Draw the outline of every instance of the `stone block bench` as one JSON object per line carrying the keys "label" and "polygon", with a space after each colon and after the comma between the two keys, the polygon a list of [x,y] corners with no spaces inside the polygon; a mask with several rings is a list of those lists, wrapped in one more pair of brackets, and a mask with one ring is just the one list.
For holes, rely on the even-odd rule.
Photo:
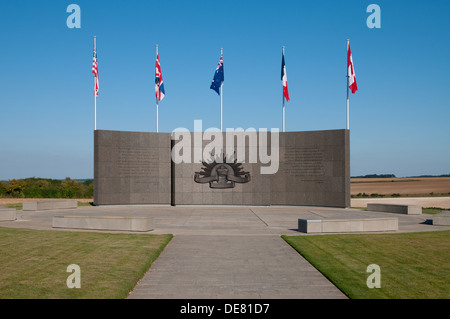
{"label": "stone block bench", "polygon": [[450,226],[450,211],[442,211],[442,212],[433,216],[433,225],[444,226]]}
{"label": "stone block bench", "polygon": [[370,211],[386,212],[413,215],[418,215],[422,214],[422,207],[417,205],[406,205],[396,204],[376,203],[368,203],[367,206],[367,210]]}
{"label": "stone block bench", "polygon": [[26,211],[47,210],[62,209],[66,209],[77,208],[78,205],[77,200],[73,199],[58,199],[56,200],[49,200],[29,201],[23,202],[23,210]]}
{"label": "stone block bench", "polygon": [[373,232],[394,231],[398,230],[398,218],[366,218],[358,219],[324,219],[320,220],[314,219],[298,219],[298,231],[306,233],[337,233],[360,232]]}
{"label": "stone block bench", "polygon": [[94,230],[108,230],[121,231],[144,232],[153,230],[153,217],[133,217],[111,216],[72,216],[54,216],[52,220],[52,227],[57,228],[85,229]]}
{"label": "stone block bench", "polygon": [[17,209],[13,208],[2,207],[4,206],[0,207],[0,221],[12,221],[16,220],[16,210]]}

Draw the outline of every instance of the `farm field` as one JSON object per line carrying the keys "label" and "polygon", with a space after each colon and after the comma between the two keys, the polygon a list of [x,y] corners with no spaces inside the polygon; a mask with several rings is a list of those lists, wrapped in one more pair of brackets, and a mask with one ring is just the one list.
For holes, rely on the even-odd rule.
{"label": "farm field", "polygon": [[352,197],[363,194],[369,195],[374,194],[390,196],[394,194],[397,196],[412,196],[410,197],[419,196],[450,196],[450,177],[426,177],[422,178],[351,178],[351,193]]}

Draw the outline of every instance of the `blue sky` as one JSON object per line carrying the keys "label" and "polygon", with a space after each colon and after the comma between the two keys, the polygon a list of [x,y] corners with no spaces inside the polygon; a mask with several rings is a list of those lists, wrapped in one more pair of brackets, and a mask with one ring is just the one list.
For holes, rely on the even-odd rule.
{"label": "blue sky", "polygon": [[[350,40],[359,91],[350,97],[351,175],[391,173],[401,176],[450,173],[450,10],[450,1],[382,0],[298,1],[171,1],[117,0],[101,1],[73,0],[16,0],[0,2],[0,180],[31,177],[62,178],[89,178],[93,176],[93,145],[94,111],[92,63],[93,35],[97,36],[100,82],[100,95],[97,101],[97,129],[156,132],[154,85],[155,45],[158,44],[166,95],[159,108],[160,132],[170,132],[179,126],[193,130],[194,120],[203,120],[203,128],[220,127],[220,97],[209,87],[223,46],[225,78],[223,96],[223,127],[282,128],[281,48],[284,44],[290,98],[286,105],[286,130],[291,131],[343,129],[346,125],[346,38]],[[381,9],[381,29],[367,28],[367,5],[377,3]],[[67,28],[67,6],[73,3],[81,7],[81,29]]]}

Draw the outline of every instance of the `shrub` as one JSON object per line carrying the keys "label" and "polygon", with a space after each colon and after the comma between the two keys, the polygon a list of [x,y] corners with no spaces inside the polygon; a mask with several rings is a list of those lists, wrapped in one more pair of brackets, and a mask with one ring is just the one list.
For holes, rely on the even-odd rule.
{"label": "shrub", "polygon": [[12,179],[14,180],[9,180],[9,182],[7,185],[6,194],[10,196],[11,197],[17,198],[24,197],[24,193],[25,183],[24,181],[19,179],[20,180]]}
{"label": "shrub", "polygon": [[0,181],[0,197],[6,196],[7,192],[6,194],[7,188],[7,184],[4,182]]}
{"label": "shrub", "polygon": [[31,178],[15,180],[15,179],[9,181],[8,183],[0,182],[0,197],[11,197],[42,198],[92,198],[94,187],[93,180],[88,180],[81,182],[67,178],[64,180],[60,180],[37,178]]}

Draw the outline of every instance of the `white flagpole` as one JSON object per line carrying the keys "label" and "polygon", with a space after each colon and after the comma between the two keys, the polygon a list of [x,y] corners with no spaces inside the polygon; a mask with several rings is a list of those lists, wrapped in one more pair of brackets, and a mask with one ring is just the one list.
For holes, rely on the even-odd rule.
{"label": "white flagpole", "polygon": [[[158,95],[155,91],[156,95],[155,93],[156,99],[156,131],[158,134],[159,130],[159,121],[158,116],[159,118],[158,109]],[[156,53],[158,59],[158,45],[156,45]]]}
{"label": "white flagpole", "polygon": [[[284,86],[282,86],[282,129],[284,133],[285,131],[285,101],[284,90]],[[284,58],[284,51],[285,47],[283,45],[282,50],[283,51],[282,53]]]}
{"label": "white flagpole", "polygon": [[[97,98],[97,94],[96,90],[97,84],[97,80],[95,76],[94,79],[94,130],[97,130],[97,102],[96,104]],[[94,53],[96,56],[96,36],[94,36]]]}
{"label": "white flagpole", "polygon": [[283,104],[282,108],[283,114],[283,118],[282,129],[284,133],[285,131],[285,103],[284,92],[283,94]]}
{"label": "white flagpole", "polygon": [[349,78],[348,57],[349,39],[348,40],[347,38],[347,130],[349,130]]}
{"label": "white flagpole", "polygon": [[[220,122],[221,132],[223,132],[223,100],[222,96],[223,92],[223,81],[221,82],[220,97],[221,108],[220,113]],[[223,56],[223,48],[221,48],[221,59]]]}

